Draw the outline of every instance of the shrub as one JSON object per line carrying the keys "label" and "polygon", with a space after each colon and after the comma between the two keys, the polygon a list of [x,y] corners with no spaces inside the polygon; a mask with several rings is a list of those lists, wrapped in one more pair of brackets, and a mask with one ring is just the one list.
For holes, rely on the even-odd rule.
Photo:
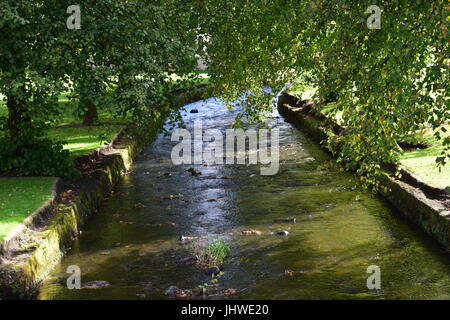
{"label": "shrub", "polygon": [[55,142],[46,138],[33,140],[26,143],[17,144],[3,136],[0,140],[0,173],[10,173],[21,176],[50,176],[69,177],[77,174],[72,161],[68,150],[64,150],[62,142]]}

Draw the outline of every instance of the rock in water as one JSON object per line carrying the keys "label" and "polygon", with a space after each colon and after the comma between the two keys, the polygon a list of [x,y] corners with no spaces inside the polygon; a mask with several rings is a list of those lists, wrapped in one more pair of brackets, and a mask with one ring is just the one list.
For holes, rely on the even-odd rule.
{"label": "rock in water", "polygon": [[198,259],[195,257],[188,257],[186,258],[181,259],[180,258],[179,263],[184,264],[191,264],[197,262]]}
{"label": "rock in water", "polygon": [[187,171],[191,173],[191,175],[196,176],[201,175],[201,171],[200,171],[196,169],[191,167],[191,169],[190,167]]}
{"label": "rock in water", "polygon": [[289,235],[289,232],[285,230],[283,230],[276,233],[278,235],[285,236]]}
{"label": "rock in water", "polygon": [[189,112],[192,113],[197,113],[200,112],[196,109],[193,109]]}
{"label": "rock in water", "polygon": [[109,282],[105,281],[90,281],[92,282],[88,282],[81,285],[81,289],[99,289],[106,288],[111,286]]}
{"label": "rock in water", "polygon": [[179,240],[182,241],[190,241],[195,240],[198,238],[196,237],[184,236],[180,236]]}
{"label": "rock in water", "polygon": [[208,275],[218,275],[221,271],[221,269],[217,266],[215,266],[210,268],[206,270],[205,269],[205,274]]}
{"label": "rock in water", "polygon": [[278,218],[273,220],[275,221],[273,222],[281,222],[296,223],[296,218]]}
{"label": "rock in water", "polygon": [[170,286],[167,290],[166,288],[165,295],[167,296],[175,298],[185,298],[191,296],[191,293],[188,291],[184,291],[175,286]]}
{"label": "rock in water", "polygon": [[179,291],[178,287],[175,286],[171,286],[163,293],[167,296],[173,297],[176,296],[177,292]]}

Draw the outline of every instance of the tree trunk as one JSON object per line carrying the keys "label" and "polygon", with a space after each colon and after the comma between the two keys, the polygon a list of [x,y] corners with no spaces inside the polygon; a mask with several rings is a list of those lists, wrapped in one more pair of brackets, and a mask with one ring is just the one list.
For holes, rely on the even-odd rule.
{"label": "tree trunk", "polygon": [[27,130],[30,130],[30,134],[32,125],[30,116],[26,114],[26,108],[24,108],[25,103],[16,97],[8,96],[6,105],[8,110],[7,129],[7,133],[10,139],[14,141],[21,141],[26,139],[27,134]]}
{"label": "tree trunk", "polygon": [[98,120],[98,113],[96,105],[91,101],[86,101],[87,110],[83,117],[83,126],[90,126],[95,122]]}

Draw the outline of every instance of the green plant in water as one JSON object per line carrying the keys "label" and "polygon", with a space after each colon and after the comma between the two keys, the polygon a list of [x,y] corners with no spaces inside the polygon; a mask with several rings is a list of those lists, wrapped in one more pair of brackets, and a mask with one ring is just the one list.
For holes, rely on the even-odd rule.
{"label": "green plant in water", "polygon": [[207,247],[206,252],[211,259],[211,260],[215,262],[214,265],[220,265],[224,263],[231,252],[231,250],[230,246],[226,242],[222,240],[218,240],[211,244]]}
{"label": "green plant in water", "polygon": [[223,277],[224,272],[220,272],[220,273],[216,275],[212,274],[211,276],[211,280],[210,281],[198,286],[199,289],[207,289],[205,290],[216,288],[219,286],[218,280],[222,275]]}
{"label": "green plant in water", "polygon": [[206,267],[222,265],[224,263],[231,252],[231,249],[227,242],[219,240],[214,242],[205,248],[206,247],[202,247],[194,246],[193,248],[194,254],[198,260],[198,264]]}

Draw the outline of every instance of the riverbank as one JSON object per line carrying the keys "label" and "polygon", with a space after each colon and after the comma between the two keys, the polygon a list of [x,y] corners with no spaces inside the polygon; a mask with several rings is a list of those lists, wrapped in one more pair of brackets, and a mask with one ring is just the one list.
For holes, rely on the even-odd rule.
{"label": "riverbank", "polygon": [[[159,134],[157,138],[133,163],[132,173],[124,177],[83,230],[82,234],[71,245],[71,249],[48,277],[39,292],[38,300],[146,300],[177,299],[164,294],[179,288],[180,299],[212,300],[225,299],[315,299],[319,300],[346,299],[390,300],[395,299],[449,299],[450,272],[450,255],[385,201],[362,189],[355,174],[346,172],[313,141],[275,111],[267,123],[270,128],[279,128],[279,172],[274,175],[260,175],[260,169],[267,165],[188,164],[174,165],[171,154],[176,141],[171,141],[171,135]],[[245,106],[238,106],[230,112],[222,101],[212,98],[187,105],[182,115],[187,131],[193,132],[196,121],[202,121],[203,128],[214,128],[224,132],[231,127]],[[232,249],[226,261],[221,265],[223,274],[213,279],[193,261],[199,250],[222,239]],[[107,282],[111,286],[96,290],[71,290],[67,288],[68,268],[74,264],[81,269],[81,285],[96,282]],[[367,268],[374,265],[381,269],[381,290],[367,289]]]}
{"label": "riverbank", "polygon": [[[450,195],[443,190],[427,184],[410,172],[405,168],[401,168],[402,178],[398,179],[392,173],[392,168],[386,167],[386,175],[383,182],[388,188],[388,191],[381,193],[385,198],[412,221],[423,229],[443,246],[448,249],[450,248]],[[312,139],[321,144],[322,147],[333,148],[333,150],[338,150],[339,146],[328,146],[322,143],[327,138],[326,127],[331,128],[335,134],[342,134],[345,130],[339,124],[316,108],[312,101],[299,101],[293,96],[286,93],[280,96],[278,103],[278,110],[287,120],[293,123],[299,128],[307,133]]]}
{"label": "riverbank", "polygon": [[[120,131],[107,146],[95,150],[88,155],[81,156],[75,159],[77,167],[82,173],[82,177],[77,179],[56,179],[52,189],[52,197],[37,210],[28,217],[6,237],[0,246],[0,298],[16,298],[27,299],[35,296],[43,280],[66,252],[71,241],[79,234],[82,227],[98,206],[111,192],[122,175],[127,173],[134,158],[155,136],[160,124],[164,119],[155,118],[152,122],[145,124],[143,128],[138,128],[134,125],[129,125]],[[199,100],[208,86],[200,85],[188,92],[180,91],[175,93],[174,106],[181,106],[189,102]]]}

